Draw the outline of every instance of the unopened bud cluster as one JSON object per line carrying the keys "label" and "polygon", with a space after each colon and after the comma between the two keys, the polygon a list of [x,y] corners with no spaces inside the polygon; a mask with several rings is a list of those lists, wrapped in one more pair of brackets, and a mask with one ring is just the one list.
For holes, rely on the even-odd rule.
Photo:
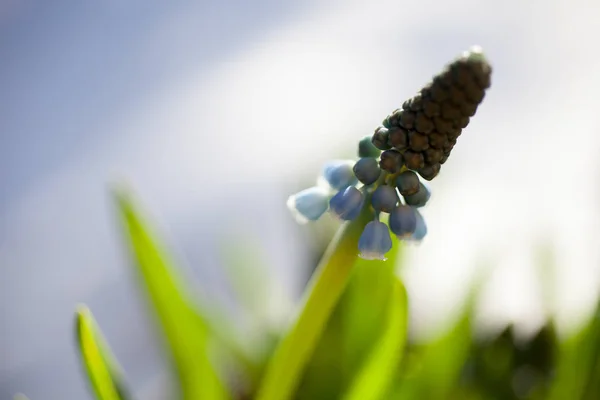
{"label": "unopened bud cluster", "polygon": [[491,67],[479,47],[473,47],[451,62],[413,97],[403,103],[402,107],[391,113],[375,131],[372,137],[372,143],[379,149],[384,151],[381,156],[383,168],[393,174],[403,166],[418,172],[420,176],[430,181],[440,173],[441,165],[445,163],[463,130],[469,124],[491,83]]}

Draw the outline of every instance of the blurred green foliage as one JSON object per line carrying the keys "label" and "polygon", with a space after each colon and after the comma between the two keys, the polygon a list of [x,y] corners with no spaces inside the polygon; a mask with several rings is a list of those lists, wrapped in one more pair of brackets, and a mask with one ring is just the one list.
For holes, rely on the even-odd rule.
{"label": "blurred green foliage", "polygon": [[80,306],[77,311],[75,325],[77,342],[83,364],[85,368],[92,389],[98,399],[109,400],[124,400],[129,398],[126,392],[125,386],[122,381],[121,370],[106,343],[89,309],[84,306]]}
{"label": "blurred green foliage", "polygon": [[205,319],[197,313],[189,297],[189,291],[183,286],[183,281],[172,267],[163,250],[159,246],[126,192],[120,191],[115,195],[125,230],[125,235],[130,247],[136,269],[163,331],[172,359],[180,386],[182,399],[199,399],[208,398],[218,400],[229,397],[210,359],[209,350],[209,328]]}
{"label": "blurred green foliage", "polygon": [[[266,345],[255,352],[243,335],[232,330],[226,320],[214,317],[220,313],[201,309],[190,301],[187,288],[130,197],[126,192],[118,192],[116,198],[134,268],[165,339],[180,390],[171,397],[188,400],[264,398],[269,399],[427,400],[448,399],[600,399],[600,306],[580,332],[565,338],[558,337],[552,319],[536,334],[525,341],[516,337],[513,327],[508,326],[494,337],[478,337],[473,328],[474,310],[481,281],[477,281],[460,312],[450,327],[425,343],[411,341],[408,337],[408,300],[403,283],[396,275],[396,266],[402,262],[402,246],[397,240],[387,262],[367,261],[355,257],[357,234],[351,223],[344,226],[325,253],[309,284],[299,312],[287,331],[273,332],[270,326],[263,330]],[[93,394],[101,400],[126,398],[121,375],[89,311],[81,307],[77,314],[77,342]],[[227,259],[232,284],[248,312],[259,321],[266,320],[261,310],[268,300],[260,297],[260,280],[247,268],[257,263],[259,258],[251,249],[241,248]]]}

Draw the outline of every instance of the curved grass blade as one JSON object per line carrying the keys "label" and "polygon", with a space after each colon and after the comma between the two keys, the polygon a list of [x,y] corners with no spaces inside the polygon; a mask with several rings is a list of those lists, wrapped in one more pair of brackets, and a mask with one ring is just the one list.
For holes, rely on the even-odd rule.
{"label": "curved grass blade", "polygon": [[87,307],[82,305],[78,307],[76,314],[76,337],[80,355],[93,391],[98,400],[123,400],[129,398],[126,394],[122,381],[120,368],[116,362],[101,333],[90,311]]}
{"label": "curved grass blade", "polygon": [[209,327],[207,323],[197,312],[188,296],[186,288],[150,231],[127,193],[119,189],[115,194],[118,206],[138,272],[167,341],[178,378],[182,397],[186,400],[208,399],[217,400],[228,398],[224,387],[211,363],[208,353]]}
{"label": "curved grass blade", "polygon": [[393,380],[395,371],[402,357],[407,338],[408,316],[408,301],[405,287],[399,279],[394,279],[390,298],[387,309],[387,326],[383,334],[378,342],[344,398],[348,400],[371,400],[383,399]]}
{"label": "curved grass blade", "polygon": [[302,307],[298,316],[288,332],[280,341],[267,367],[266,372],[257,395],[257,400],[286,400],[290,398],[297,387],[307,364],[315,349],[329,319],[345,288],[358,255],[357,245],[360,235],[364,226],[373,216],[365,206],[362,213],[356,220],[345,223],[339,230],[327,249],[309,284]]}

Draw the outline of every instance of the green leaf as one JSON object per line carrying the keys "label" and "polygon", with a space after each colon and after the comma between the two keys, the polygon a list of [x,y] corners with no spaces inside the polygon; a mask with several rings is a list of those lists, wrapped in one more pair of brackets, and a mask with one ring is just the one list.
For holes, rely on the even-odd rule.
{"label": "green leaf", "polygon": [[387,309],[387,326],[381,338],[372,351],[367,361],[353,383],[345,397],[346,400],[372,400],[383,399],[387,392],[403,354],[407,338],[408,310],[408,302],[406,290],[401,281],[397,279],[393,283],[391,297]]}
{"label": "green leaf", "polygon": [[472,316],[479,284],[479,280],[477,280],[462,312],[452,327],[432,341],[417,349],[415,353],[410,355],[409,360],[405,365],[406,371],[405,375],[398,383],[390,398],[402,400],[423,399],[444,399],[449,398],[450,393],[457,381],[468,358],[472,339]]}
{"label": "green leaf", "polygon": [[370,261],[359,258],[355,261],[349,282],[334,312],[331,317],[305,372],[294,398],[315,400],[336,398],[345,392],[379,341],[388,324],[388,306],[396,279],[395,268],[401,253],[402,243],[392,236],[393,246],[385,261]]}
{"label": "green leaf", "polygon": [[89,309],[82,305],[78,307],[76,314],[76,337],[79,350],[89,381],[97,399],[102,400],[122,400],[128,398],[125,391],[121,376],[121,371],[102,335]]}
{"label": "green leaf", "polygon": [[327,249],[310,282],[299,314],[291,328],[279,343],[272,358],[267,366],[266,372],[258,392],[257,400],[285,400],[290,398],[296,389],[307,364],[313,353],[330,317],[346,286],[358,254],[357,245],[364,226],[372,219],[372,214],[366,206],[361,215],[356,220],[345,223],[340,229]]}
{"label": "green leaf", "polygon": [[362,259],[357,260],[348,286],[340,303],[340,309],[343,327],[342,337],[344,348],[344,358],[346,381],[352,380],[372,350],[373,346],[380,338],[388,322],[387,310],[397,278],[395,272],[402,254],[402,242],[393,236],[393,249],[387,254],[388,258],[385,262],[370,261]]}
{"label": "green leaf", "polygon": [[[593,358],[592,364],[589,370],[588,379],[586,384],[583,398],[586,400],[594,400],[600,398],[600,330],[597,321],[597,325],[595,330],[595,334],[593,337],[594,347],[592,350],[593,354],[592,358]],[[596,320],[600,319],[596,315]]]}
{"label": "green leaf", "polygon": [[569,398],[578,399],[596,399],[600,397],[600,303],[589,321],[580,331],[565,340],[560,344],[556,374],[547,399],[556,400]]}
{"label": "green leaf", "polygon": [[198,313],[190,299],[187,288],[172,266],[158,242],[153,236],[128,194],[120,190],[115,193],[117,203],[139,274],[164,334],[168,345],[179,381],[182,396],[184,400],[224,399],[228,396],[212,364],[208,354],[209,330],[207,322]]}

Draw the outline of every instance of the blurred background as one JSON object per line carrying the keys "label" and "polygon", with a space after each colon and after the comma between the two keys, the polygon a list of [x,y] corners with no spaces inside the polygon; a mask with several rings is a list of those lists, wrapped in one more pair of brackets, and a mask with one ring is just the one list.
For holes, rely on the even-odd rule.
{"label": "blurred background", "polygon": [[[270,268],[257,284],[264,285],[268,318],[276,325],[286,322],[304,286],[320,245],[309,227],[298,227],[285,208],[286,197],[312,183],[325,159],[352,155],[357,140],[372,131],[386,115],[414,93],[449,60],[475,43],[482,46],[493,66],[492,87],[439,177],[432,182],[433,198],[424,211],[430,234],[420,246],[410,246],[402,272],[411,297],[411,327],[415,335],[425,337],[449,319],[478,270],[488,271],[476,317],[481,330],[495,330],[512,321],[522,336],[534,333],[551,313],[564,333],[577,328],[595,307],[600,282],[599,163],[600,137],[596,92],[600,85],[600,54],[595,51],[600,5],[590,0],[500,1],[306,1],[92,2],[1,0],[0,5],[0,333],[0,398],[7,399],[21,391],[36,399],[81,399],[87,396],[73,341],[73,314],[77,303],[86,302],[95,314],[140,399],[165,399],[168,388],[165,365],[142,298],[130,273],[108,188],[114,181],[129,181],[193,280],[203,301],[226,308],[245,327],[221,268],[221,252],[235,252],[241,242],[260,248]],[[540,273],[538,255],[551,245],[555,267]]]}

